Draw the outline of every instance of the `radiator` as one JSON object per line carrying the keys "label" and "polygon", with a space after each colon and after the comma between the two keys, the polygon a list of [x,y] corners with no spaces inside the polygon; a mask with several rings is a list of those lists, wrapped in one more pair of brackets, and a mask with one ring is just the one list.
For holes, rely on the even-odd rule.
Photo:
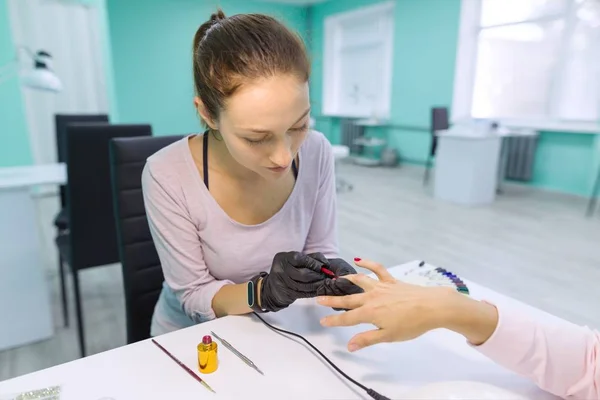
{"label": "radiator", "polygon": [[360,155],[363,151],[363,146],[355,143],[357,138],[363,138],[365,129],[364,126],[360,126],[355,124],[355,120],[351,119],[342,119],[340,124],[341,130],[341,144],[349,147],[351,154]]}
{"label": "radiator", "polygon": [[503,139],[504,165],[504,175],[506,179],[521,181],[529,181],[532,179],[535,154],[538,138],[537,136],[527,136],[523,137],[507,137]]}

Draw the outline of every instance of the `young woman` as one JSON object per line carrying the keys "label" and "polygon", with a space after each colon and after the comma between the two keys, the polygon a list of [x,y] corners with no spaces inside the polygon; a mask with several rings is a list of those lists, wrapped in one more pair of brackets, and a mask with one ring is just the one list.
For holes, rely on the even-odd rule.
{"label": "young woman", "polygon": [[600,334],[596,331],[565,322],[554,324],[538,322],[526,316],[504,310],[488,302],[477,301],[448,288],[424,287],[412,285],[396,280],[384,267],[370,261],[355,259],[356,265],[373,271],[379,280],[372,279],[364,275],[354,275],[345,277],[364,289],[365,293],[341,297],[324,297],[319,299],[319,304],[352,310],[345,313],[326,317],[320,322],[325,326],[349,326],[368,322],[379,328],[361,333],[350,340],[348,347],[352,352],[377,343],[403,341],[413,339],[433,329],[446,328],[463,335],[473,347],[497,363],[531,379],[542,389],[563,398],[587,400],[600,398]]}
{"label": "young woman", "polygon": [[289,305],[298,298],[327,294],[351,293],[361,290],[347,281],[332,280],[318,270],[325,264],[338,275],[353,273],[353,268],[345,262],[333,258],[337,256],[335,188],[332,149],[323,134],[309,130],[310,106],[308,84],[310,65],[303,42],[283,25],[271,17],[255,14],[237,15],[227,18],[220,10],[197,30],[193,43],[193,71],[196,96],[193,102],[207,130],[204,134],[192,135],[163,149],[148,159],[142,177],[144,197],[149,224],[165,277],[165,283],[154,313],[151,334],[158,335],[220,316],[258,311],[276,311]]}

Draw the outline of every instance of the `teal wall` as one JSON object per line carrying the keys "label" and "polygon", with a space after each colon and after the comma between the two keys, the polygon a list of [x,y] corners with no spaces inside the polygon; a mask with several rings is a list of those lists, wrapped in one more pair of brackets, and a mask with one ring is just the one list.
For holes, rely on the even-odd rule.
{"label": "teal wall", "polygon": [[[24,110],[24,105],[17,76],[16,75],[8,81],[0,82],[0,167],[26,165],[32,163],[32,157],[29,144],[28,134]],[[12,42],[8,9],[8,5],[6,0],[0,0],[0,68],[5,65],[12,62],[16,57],[16,51]]]}
{"label": "teal wall", "polygon": [[306,28],[306,7],[237,0],[107,0],[117,98],[119,121],[126,123],[150,123],[155,134],[159,135],[192,133],[202,129],[193,105],[193,88],[191,54],[193,37],[198,27],[207,20],[219,4],[226,15],[253,12],[266,13],[282,19],[292,28],[304,35]]}
{"label": "teal wall", "polygon": [[[430,122],[430,109],[434,106],[452,104],[456,54],[460,17],[460,0],[430,0],[424,1],[400,0],[396,3],[396,10],[394,48],[394,75],[392,97],[392,124],[429,127]],[[393,147],[398,148],[403,159],[415,162],[423,160],[428,152],[431,138],[429,132],[392,129],[388,136],[389,142]]]}
{"label": "teal wall", "polygon": [[[438,105],[451,107],[452,103],[456,53],[460,20],[460,0],[395,0],[395,21],[391,124],[428,128],[430,107]],[[600,135],[581,134],[569,132],[541,132],[535,160],[533,178],[530,184],[536,187],[578,195],[590,196],[593,181],[600,166]],[[340,141],[340,127],[338,118],[328,118],[321,115],[322,87],[322,64],[324,21],[327,16],[382,2],[378,0],[331,0],[324,3],[312,6],[310,10],[312,34],[311,44],[314,70],[311,82],[311,93],[314,113],[317,121],[316,128],[324,132],[333,143]],[[418,164],[423,164],[429,151],[430,137],[428,132],[397,129],[386,130],[370,128],[366,135],[386,137],[390,146],[398,150],[403,162]]]}
{"label": "teal wall", "polygon": [[566,132],[541,132],[535,157],[532,185],[546,189],[585,196],[590,196],[593,182],[598,170],[600,158],[600,135]]}
{"label": "teal wall", "polygon": [[81,2],[95,5],[98,11],[99,25],[99,34],[102,39],[102,49],[103,57],[106,88],[109,105],[109,110],[110,121],[116,124],[119,120],[118,111],[118,101],[116,93],[113,66],[112,41],[110,40],[109,23],[107,5],[107,0],[78,0]]}

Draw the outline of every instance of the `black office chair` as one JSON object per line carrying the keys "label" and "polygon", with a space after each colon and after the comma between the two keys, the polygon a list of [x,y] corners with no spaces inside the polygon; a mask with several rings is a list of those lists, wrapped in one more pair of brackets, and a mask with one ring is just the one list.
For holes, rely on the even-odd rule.
{"label": "black office chair", "polygon": [[432,166],[433,160],[436,154],[437,146],[438,139],[437,138],[436,132],[440,130],[444,130],[449,128],[448,107],[435,107],[431,109],[431,127],[430,125],[431,143],[430,148],[425,167],[425,172],[423,184],[426,185],[429,180],[430,170]]}
{"label": "black office chair", "polygon": [[183,138],[183,136],[164,136],[166,137],[118,138],[111,141],[110,151],[112,182],[112,192],[114,205],[118,244],[122,269],[125,297],[128,343],[133,343],[150,337],[150,327],[155,305],[159,297],[164,279],[159,258],[153,243],[146,216],[141,184],[141,176],[147,158],[165,146]]}
{"label": "black office chair", "polygon": [[[57,157],[58,163],[66,163],[66,129],[69,124],[76,123],[109,123],[109,117],[105,114],[75,114],[71,115],[61,114],[55,114],[55,120]],[[59,230],[63,230],[68,229],[68,221],[66,209],[66,185],[60,185],[60,199],[61,209],[54,220],[55,227]],[[65,318],[65,326],[68,326],[68,315]]]}
{"label": "black office chair", "polygon": [[151,125],[70,124],[67,128],[67,168],[68,184],[66,194],[66,200],[69,222],[69,230],[61,231],[55,240],[59,251],[60,273],[64,280],[64,263],[68,264],[72,272],[74,288],[79,340],[81,355],[85,356],[86,352],[79,284],[79,271],[88,268],[115,263],[119,261],[111,186],[109,156],[109,141],[117,137],[151,136]]}
{"label": "black office chair", "polygon": [[[66,163],[66,129],[69,124],[78,123],[109,123],[108,115],[104,114],[83,114],[77,115],[55,114],[55,120],[57,157],[57,161],[61,163]],[[61,209],[55,217],[54,224],[57,230],[57,234],[69,228],[68,219],[68,215],[66,207],[66,191],[67,185],[60,185],[60,205]],[[69,327],[69,315],[66,294],[64,274],[60,273],[60,280],[62,299],[63,322],[65,327]],[[59,265],[61,265],[60,258]]]}

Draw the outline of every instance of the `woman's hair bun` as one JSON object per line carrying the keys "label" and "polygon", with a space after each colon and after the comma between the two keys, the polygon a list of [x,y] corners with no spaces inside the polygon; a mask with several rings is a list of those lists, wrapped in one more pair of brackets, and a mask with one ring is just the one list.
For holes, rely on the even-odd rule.
{"label": "woman's hair bun", "polygon": [[218,11],[211,15],[209,20],[202,24],[198,29],[195,35],[193,43],[193,49],[194,53],[195,53],[200,43],[204,38],[207,34],[210,29],[222,20],[226,19],[225,15],[221,9],[216,10]]}
{"label": "woman's hair bun", "polygon": [[210,21],[218,22],[226,18],[225,14],[224,13],[221,9],[218,9],[217,12],[213,13],[210,18]]}

